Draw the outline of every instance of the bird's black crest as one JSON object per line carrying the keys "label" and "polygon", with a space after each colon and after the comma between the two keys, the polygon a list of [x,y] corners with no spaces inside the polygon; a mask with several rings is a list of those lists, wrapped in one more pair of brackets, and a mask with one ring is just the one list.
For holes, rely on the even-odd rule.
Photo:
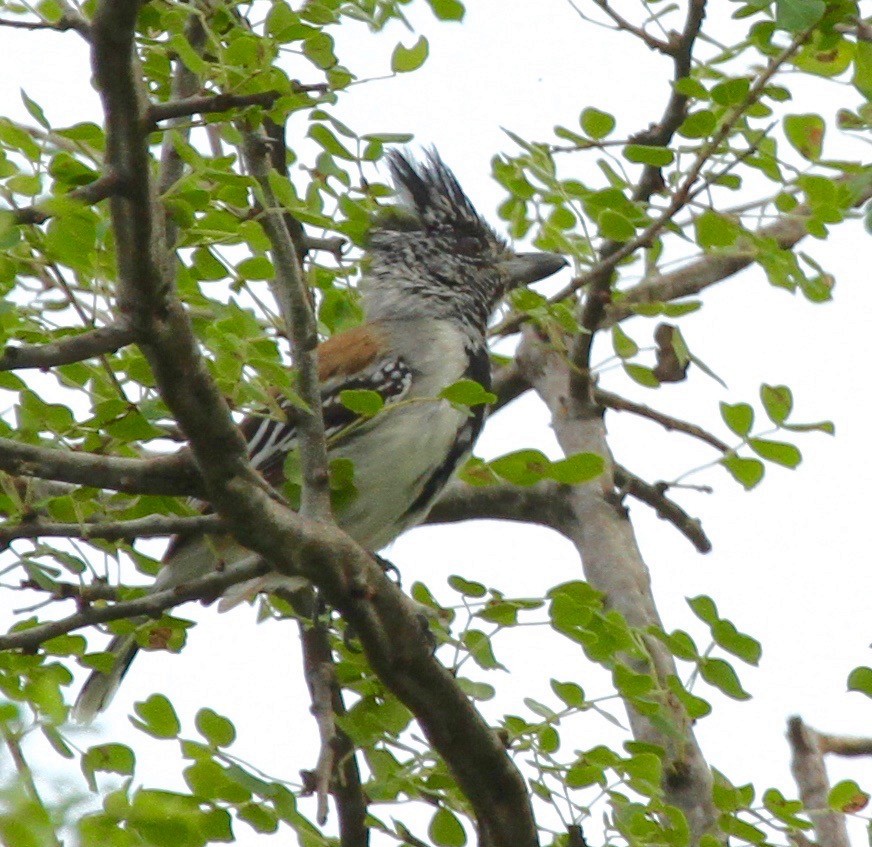
{"label": "bird's black crest", "polygon": [[424,230],[434,232],[452,231],[457,234],[465,234],[499,241],[493,230],[479,214],[464,192],[456,178],[435,150],[427,151],[425,162],[415,162],[401,152],[393,150],[388,153],[388,162],[400,200],[417,218]]}

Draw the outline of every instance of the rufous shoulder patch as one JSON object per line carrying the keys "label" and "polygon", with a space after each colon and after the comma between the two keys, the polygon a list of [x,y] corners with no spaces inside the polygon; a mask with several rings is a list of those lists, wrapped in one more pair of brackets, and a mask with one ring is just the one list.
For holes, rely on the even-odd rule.
{"label": "rufous shoulder patch", "polygon": [[318,346],[317,353],[319,379],[323,382],[339,376],[347,376],[364,370],[385,348],[383,335],[376,324],[366,324],[333,336]]}

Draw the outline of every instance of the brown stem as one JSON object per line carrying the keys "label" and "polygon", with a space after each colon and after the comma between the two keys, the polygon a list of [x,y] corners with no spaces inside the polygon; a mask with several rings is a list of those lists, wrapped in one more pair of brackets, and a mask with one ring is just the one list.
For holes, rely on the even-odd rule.
{"label": "brown stem", "polygon": [[270,108],[281,95],[279,91],[267,91],[244,95],[225,93],[211,95],[193,96],[151,105],[147,113],[147,121],[152,128],[161,121],[201,114],[218,113],[241,109],[252,106],[260,106],[264,108]]}
{"label": "brown stem", "polygon": [[133,541],[138,538],[167,537],[177,535],[187,536],[226,532],[226,528],[217,515],[177,516],[152,515],[143,518],[108,522],[101,521],[77,523],[42,522],[29,520],[15,525],[0,524],[0,549],[15,540],[45,537],[64,537],[71,538]]}
{"label": "brown stem", "polygon": [[267,573],[270,567],[261,560],[243,562],[166,590],[155,592],[133,600],[121,601],[109,606],[90,606],[64,618],[0,636],[0,651],[14,649],[31,652],[49,639],[80,629],[111,621],[141,616],[158,617],[165,611],[190,601],[201,601],[210,602],[224,593],[228,588]]}
{"label": "brown stem", "polygon": [[81,361],[115,351],[136,341],[136,335],[131,327],[120,324],[116,324],[61,338],[56,341],[43,344],[31,345],[7,346],[0,358],[0,371],[33,368],[47,369],[53,367]]}
{"label": "brown stem", "polygon": [[[109,197],[121,189],[121,184],[117,176],[110,172],[84,186],[75,189],[62,196],[66,199],[71,199],[86,204],[95,204]],[[17,224],[41,224],[50,219],[54,214],[37,205],[15,209],[12,216]]]}
{"label": "brown stem", "polygon": [[712,434],[697,425],[679,419],[658,411],[646,405],[637,403],[613,393],[600,389],[594,389],[594,401],[602,406],[618,411],[625,411],[656,422],[669,431],[676,431],[684,433],[700,440],[708,444],[723,453],[728,453],[732,448]]}

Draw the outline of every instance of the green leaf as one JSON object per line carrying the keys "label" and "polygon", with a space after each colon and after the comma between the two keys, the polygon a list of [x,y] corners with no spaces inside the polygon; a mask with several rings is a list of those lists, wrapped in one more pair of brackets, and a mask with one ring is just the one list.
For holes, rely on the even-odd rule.
{"label": "green leaf", "polygon": [[765,470],[762,462],[756,459],[752,459],[735,456],[730,456],[721,460],[721,463],[740,484],[747,490],[749,490],[756,486],[763,478]]}
{"label": "green leaf", "polygon": [[577,485],[591,481],[602,474],[605,464],[603,458],[597,454],[591,453],[580,453],[552,463],[548,471],[548,477],[556,482],[567,485]]}
{"label": "green leaf", "polygon": [[659,388],[660,382],[654,373],[652,369],[641,365],[624,362],[623,369],[629,377],[639,384],[651,388]]}
{"label": "green leaf", "polygon": [[659,167],[663,167],[671,164],[674,160],[674,153],[668,148],[657,146],[629,144],[623,149],[623,155],[631,162]]}
{"label": "green leaf", "polygon": [[83,755],[81,759],[81,768],[92,791],[97,791],[95,772],[107,772],[126,776],[133,775],[135,766],[135,756],[133,751],[127,746],[117,743],[109,743],[90,747]]}
{"label": "green leaf", "polygon": [[601,139],[609,135],[613,130],[616,124],[614,116],[609,113],[601,111],[592,107],[588,107],[583,110],[580,116],[579,122],[582,129],[590,138],[597,140]]}
{"label": "green leaf", "polygon": [[383,397],[376,391],[364,389],[347,389],[340,391],[339,396],[340,403],[351,411],[363,417],[371,417],[377,414],[385,405]]}
{"label": "green leaf", "polygon": [[532,485],[549,476],[551,461],[540,451],[532,449],[524,449],[499,457],[489,463],[490,468],[498,475],[509,482],[518,485]]}
{"label": "green leaf", "polygon": [[427,0],[428,3],[437,19],[447,21],[461,21],[465,13],[465,6],[458,0]]}
{"label": "green leaf", "polygon": [[440,807],[434,815],[428,828],[428,834],[433,843],[442,847],[462,847],[467,843],[466,833],[460,821],[452,811],[444,807]]}
{"label": "green leaf", "polygon": [[779,27],[791,32],[797,32],[806,29],[819,21],[827,10],[825,0],[776,0],[776,22]]}
{"label": "green leaf", "polygon": [[411,47],[407,48],[400,43],[397,44],[393,52],[391,60],[391,68],[394,73],[404,73],[413,71],[422,66],[428,56],[429,50],[429,44],[425,36],[421,36],[415,44]]}
{"label": "green leaf", "polygon": [[265,833],[274,833],[278,828],[278,816],[269,808],[261,804],[254,803],[250,803],[241,807],[237,812],[237,817],[251,826],[256,832]]}
{"label": "green leaf", "polygon": [[683,122],[677,131],[686,138],[702,138],[711,134],[714,130],[717,124],[717,120],[715,115],[711,110],[704,109],[690,114]]}
{"label": "green leaf", "polygon": [[869,801],[870,795],[861,789],[854,780],[843,780],[838,783],[829,791],[827,803],[830,808],[845,813],[856,813],[865,808]]}
{"label": "green leaf", "polygon": [[241,278],[253,280],[263,280],[272,279],[275,275],[275,271],[272,263],[266,256],[253,256],[240,261],[236,268],[237,272]]}
{"label": "green leaf", "polygon": [[735,671],[729,663],[721,659],[711,658],[701,658],[699,665],[701,676],[710,684],[716,687],[729,697],[738,700],[745,700],[750,699],[750,695],[743,689]]}
{"label": "green leaf", "polygon": [[764,383],[760,389],[760,397],[765,410],[771,421],[777,425],[782,425],[789,416],[793,406],[792,392],[788,386],[780,385],[772,386]]}
{"label": "green leaf", "polygon": [[742,230],[740,224],[732,217],[710,210],[706,210],[696,218],[694,223],[697,243],[704,249],[709,249],[715,247],[728,247],[734,245]]}
{"label": "green leaf", "polygon": [[457,575],[451,575],[447,580],[450,587],[465,596],[476,598],[481,598],[487,595],[487,590],[485,586],[478,582],[471,581]]}
{"label": "green leaf", "polygon": [[811,161],[817,161],[821,155],[825,131],[825,122],[818,114],[805,114],[785,115],[783,122],[785,135],[792,146],[805,158]]}
{"label": "green leaf", "polygon": [[744,438],[751,430],[754,420],[754,414],[753,409],[750,405],[745,403],[729,404],[722,402],[720,404],[720,410],[722,418],[731,431],[737,435]]}
{"label": "green leaf", "polygon": [[23,89],[20,89],[21,98],[29,114],[44,128],[50,130],[51,128],[47,120],[43,110],[36,102],[29,97]]}
{"label": "green leaf", "polygon": [[871,698],[872,698],[872,668],[861,666],[852,670],[848,678],[848,690],[860,692]]}
{"label": "green leaf", "polygon": [[752,450],[759,456],[767,460],[791,469],[797,467],[801,462],[802,458],[800,450],[794,445],[790,443],[758,438],[751,438],[748,442]]}
{"label": "green leaf", "polygon": [[496,659],[490,639],[484,632],[470,628],[463,635],[462,640],[474,661],[482,668],[486,670],[498,669],[507,670],[504,665]]}
{"label": "green leaf", "polygon": [[145,700],[134,704],[134,711],[141,720],[137,720],[131,717],[131,722],[139,729],[156,738],[163,739],[175,738],[180,730],[180,723],[172,704],[164,695],[154,694]]}
{"label": "green leaf", "polygon": [[446,387],[439,393],[439,397],[463,406],[474,406],[494,403],[497,399],[496,395],[488,391],[479,383],[474,380],[464,378]]}
{"label": "green leaf", "polygon": [[612,345],[616,355],[622,359],[628,359],[634,357],[639,351],[639,347],[624,331],[619,324],[615,324],[612,328],[611,333]]}
{"label": "green leaf", "polygon": [[852,83],[867,100],[872,100],[872,42],[858,39],[855,45],[854,66],[854,73],[852,79]]}
{"label": "green leaf", "polygon": [[720,105],[726,106],[737,105],[743,101],[749,92],[750,86],[750,80],[746,78],[737,78],[724,81],[714,86],[711,91],[711,95],[713,100]]}
{"label": "green leaf", "polygon": [[195,719],[195,725],[198,731],[211,745],[218,747],[229,746],[235,740],[236,732],[233,722],[209,708],[204,707],[197,712]]}
{"label": "green leaf", "polygon": [[553,691],[568,707],[580,709],[585,707],[585,697],[583,689],[575,683],[569,682],[562,682],[552,679],[550,683]]}
{"label": "green leaf", "polygon": [[606,209],[598,216],[598,221],[599,231],[601,236],[615,241],[623,242],[628,241],[635,236],[635,228],[631,222],[623,215],[611,209]]}

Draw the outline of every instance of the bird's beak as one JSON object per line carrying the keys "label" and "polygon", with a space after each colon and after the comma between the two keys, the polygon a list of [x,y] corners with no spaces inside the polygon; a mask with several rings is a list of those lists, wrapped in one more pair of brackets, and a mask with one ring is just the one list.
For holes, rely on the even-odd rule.
{"label": "bird's beak", "polygon": [[546,252],[532,252],[528,253],[518,253],[500,263],[506,282],[507,291],[512,289],[538,281],[550,276],[568,264],[565,258],[558,254]]}

